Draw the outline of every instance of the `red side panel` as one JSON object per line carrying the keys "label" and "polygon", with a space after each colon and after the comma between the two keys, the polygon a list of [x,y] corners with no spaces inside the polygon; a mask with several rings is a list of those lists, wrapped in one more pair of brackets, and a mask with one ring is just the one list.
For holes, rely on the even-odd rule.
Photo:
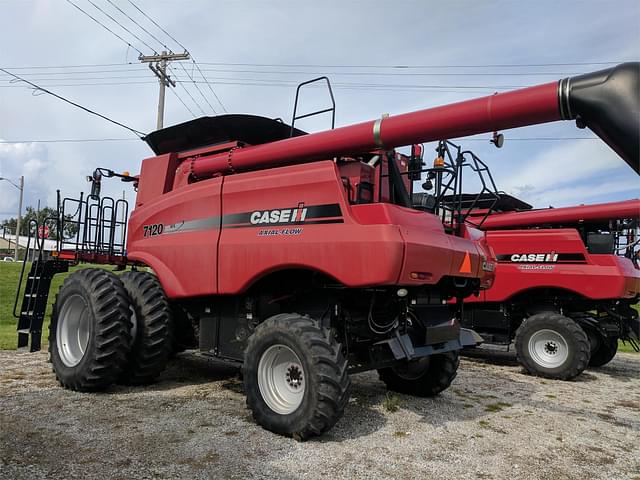
{"label": "red side panel", "polygon": [[217,261],[217,246],[220,230],[220,198],[223,178],[215,178],[164,194],[158,198],[135,209],[130,218],[127,245],[127,255],[130,260],[142,262],[154,269],[158,276],[168,297],[173,298],[213,294],[217,293],[216,265]]}
{"label": "red side panel", "polygon": [[640,271],[630,260],[613,255],[589,254],[586,249],[578,232],[573,229],[555,229],[551,230],[527,230],[493,231],[487,232],[487,241],[494,251],[499,261],[494,286],[479,297],[471,297],[464,301],[475,302],[480,301],[501,302],[528,290],[544,288],[556,288],[572,291],[587,298],[598,299],[631,298],[640,293]]}
{"label": "red side panel", "polygon": [[[224,224],[220,244],[220,258],[219,267],[220,293],[231,294],[241,292],[257,279],[272,271],[287,268],[307,268],[323,272],[347,286],[360,286],[394,284],[398,277],[404,253],[403,241],[397,225],[361,225],[355,222],[334,162],[326,161],[311,164],[286,167],[275,170],[253,172],[225,177],[223,204]],[[295,209],[298,221],[291,221]],[[301,213],[305,208],[307,212],[303,219]]]}

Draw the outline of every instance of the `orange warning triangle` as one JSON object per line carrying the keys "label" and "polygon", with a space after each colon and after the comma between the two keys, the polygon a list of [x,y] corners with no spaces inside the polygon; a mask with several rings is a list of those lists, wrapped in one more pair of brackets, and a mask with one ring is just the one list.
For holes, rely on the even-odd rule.
{"label": "orange warning triangle", "polygon": [[466,253],[465,251],[465,256],[459,270],[459,273],[471,273],[471,262],[468,250]]}

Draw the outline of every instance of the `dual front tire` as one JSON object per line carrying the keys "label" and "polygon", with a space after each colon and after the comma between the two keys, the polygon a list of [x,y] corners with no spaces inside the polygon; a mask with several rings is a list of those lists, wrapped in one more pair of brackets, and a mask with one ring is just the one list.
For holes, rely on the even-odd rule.
{"label": "dual front tire", "polygon": [[139,384],[152,382],[165,367],[171,345],[171,318],[169,306],[157,278],[146,272],[128,272],[119,277],[103,269],[83,269],[71,274],[62,285],[54,303],[49,335],[49,350],[54,372],[63,387],[78,391],[96,391],[105,389],[114,383]]}

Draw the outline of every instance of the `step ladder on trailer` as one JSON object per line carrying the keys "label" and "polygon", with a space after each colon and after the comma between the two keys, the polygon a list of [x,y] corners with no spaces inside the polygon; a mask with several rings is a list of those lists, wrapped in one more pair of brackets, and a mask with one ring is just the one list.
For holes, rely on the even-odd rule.
{"label": "step ladder on trailer", "polygon": [[[13,314],[18,320],[17,326],[18,336],[18,348],[30,347],[30,352],[40,351],[41,347],[42,328],[46,310],[49,290],[53,276],[57,273],[67,272],[69,264],[67,261],[61,261],[57,259],[45,260],[43,255],[44,239],[39,239],[40,234],[33,235],[32,232],[40,232],[38,221],[32,220],[29,223],[29,236],[23,262],[14,304]],[[26,268],[26,261],[32,248],[32,238],[34,243],[33,250],[37,252],[37,256],[32,263],[26,281],[19,313],[17,309]]]}
{"label": "step ladder on trailer", "polygon": [[[69,264],[67,261],[53,260],[43,260],[39,258],[32,263],[28,274],[19,314],[16,313],[15,308],[19,296],[18,292],[14,309],[14,314],[18,319],[18,349],[30,346],[29,351],[33,352],[41,350],[42,328],[46,310],[50,285],[54,275],[58,273],[67,272]],[[20,282],[22,285],[22,274]]]}

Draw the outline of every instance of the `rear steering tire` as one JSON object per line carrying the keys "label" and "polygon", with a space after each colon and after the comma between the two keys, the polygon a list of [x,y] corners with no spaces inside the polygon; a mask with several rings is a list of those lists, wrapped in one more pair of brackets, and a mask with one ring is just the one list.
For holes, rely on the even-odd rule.
{"label": "rear steering tire", "polygon": [[131,303],[132,342],[126,365],[118,381],[124,384],[139,385],[152,383],[165,368],[173,346],[173,335],[172,312],[161,285],[156,276],[148,272],[136,271],[128,271],[121,275],[122,282],[129,295]]}
{"label": "rear steering tire", "polygon": [[115,382],[125,366],[130,344],[130,304],[128,296],[120,279],[112,273],[102,269],[83,269],[70,274],[61,287],[54,303],[49,335],[49,352],[54,371],[58,380],[63,387],[78,391],[94,391],[103,390]]}
{"label": "rear steering tire", "polygon": [[593,339],[595,344],[595,348],[591,353],[589,364],[590,367],[598,367],[603,366],[611,361],[616,355],[618,348],[618,337],[606,337],[598,333],[592,333],[590,330],[589,337],[595,335],[598,337]]}
{"label": "rear steering tire", "polygon": [[307,316],[292,313],[276,315],[259,324],[248,341],[243,368],[243,377],[248,405],[256,422],[272,432],[288,436],[301,441],[329,430],[341,417],[350,395],[350,381],[347,371],[347,361],[338,342],[329,329],[322,327],[314,320]]}
{"label": "rear steering tire", "polygon": [[589,363],[590,357],[590,342],[584,330],[573,320],[554,312],[546,312],[533,315],[525,320],[516,332],[515,343],[517,358],[520,364],[531,374],[553,379],[570,380],[582,373]]}
{"label": "rear steering tire", "polygon": [[459,351],[454,351],[445,353],[433,355],[415,360],[396,366],[378,370],[380,379],[384,382],[389,390],[420,397],[432,397],[447,389],[456,377],[459,364]]}

